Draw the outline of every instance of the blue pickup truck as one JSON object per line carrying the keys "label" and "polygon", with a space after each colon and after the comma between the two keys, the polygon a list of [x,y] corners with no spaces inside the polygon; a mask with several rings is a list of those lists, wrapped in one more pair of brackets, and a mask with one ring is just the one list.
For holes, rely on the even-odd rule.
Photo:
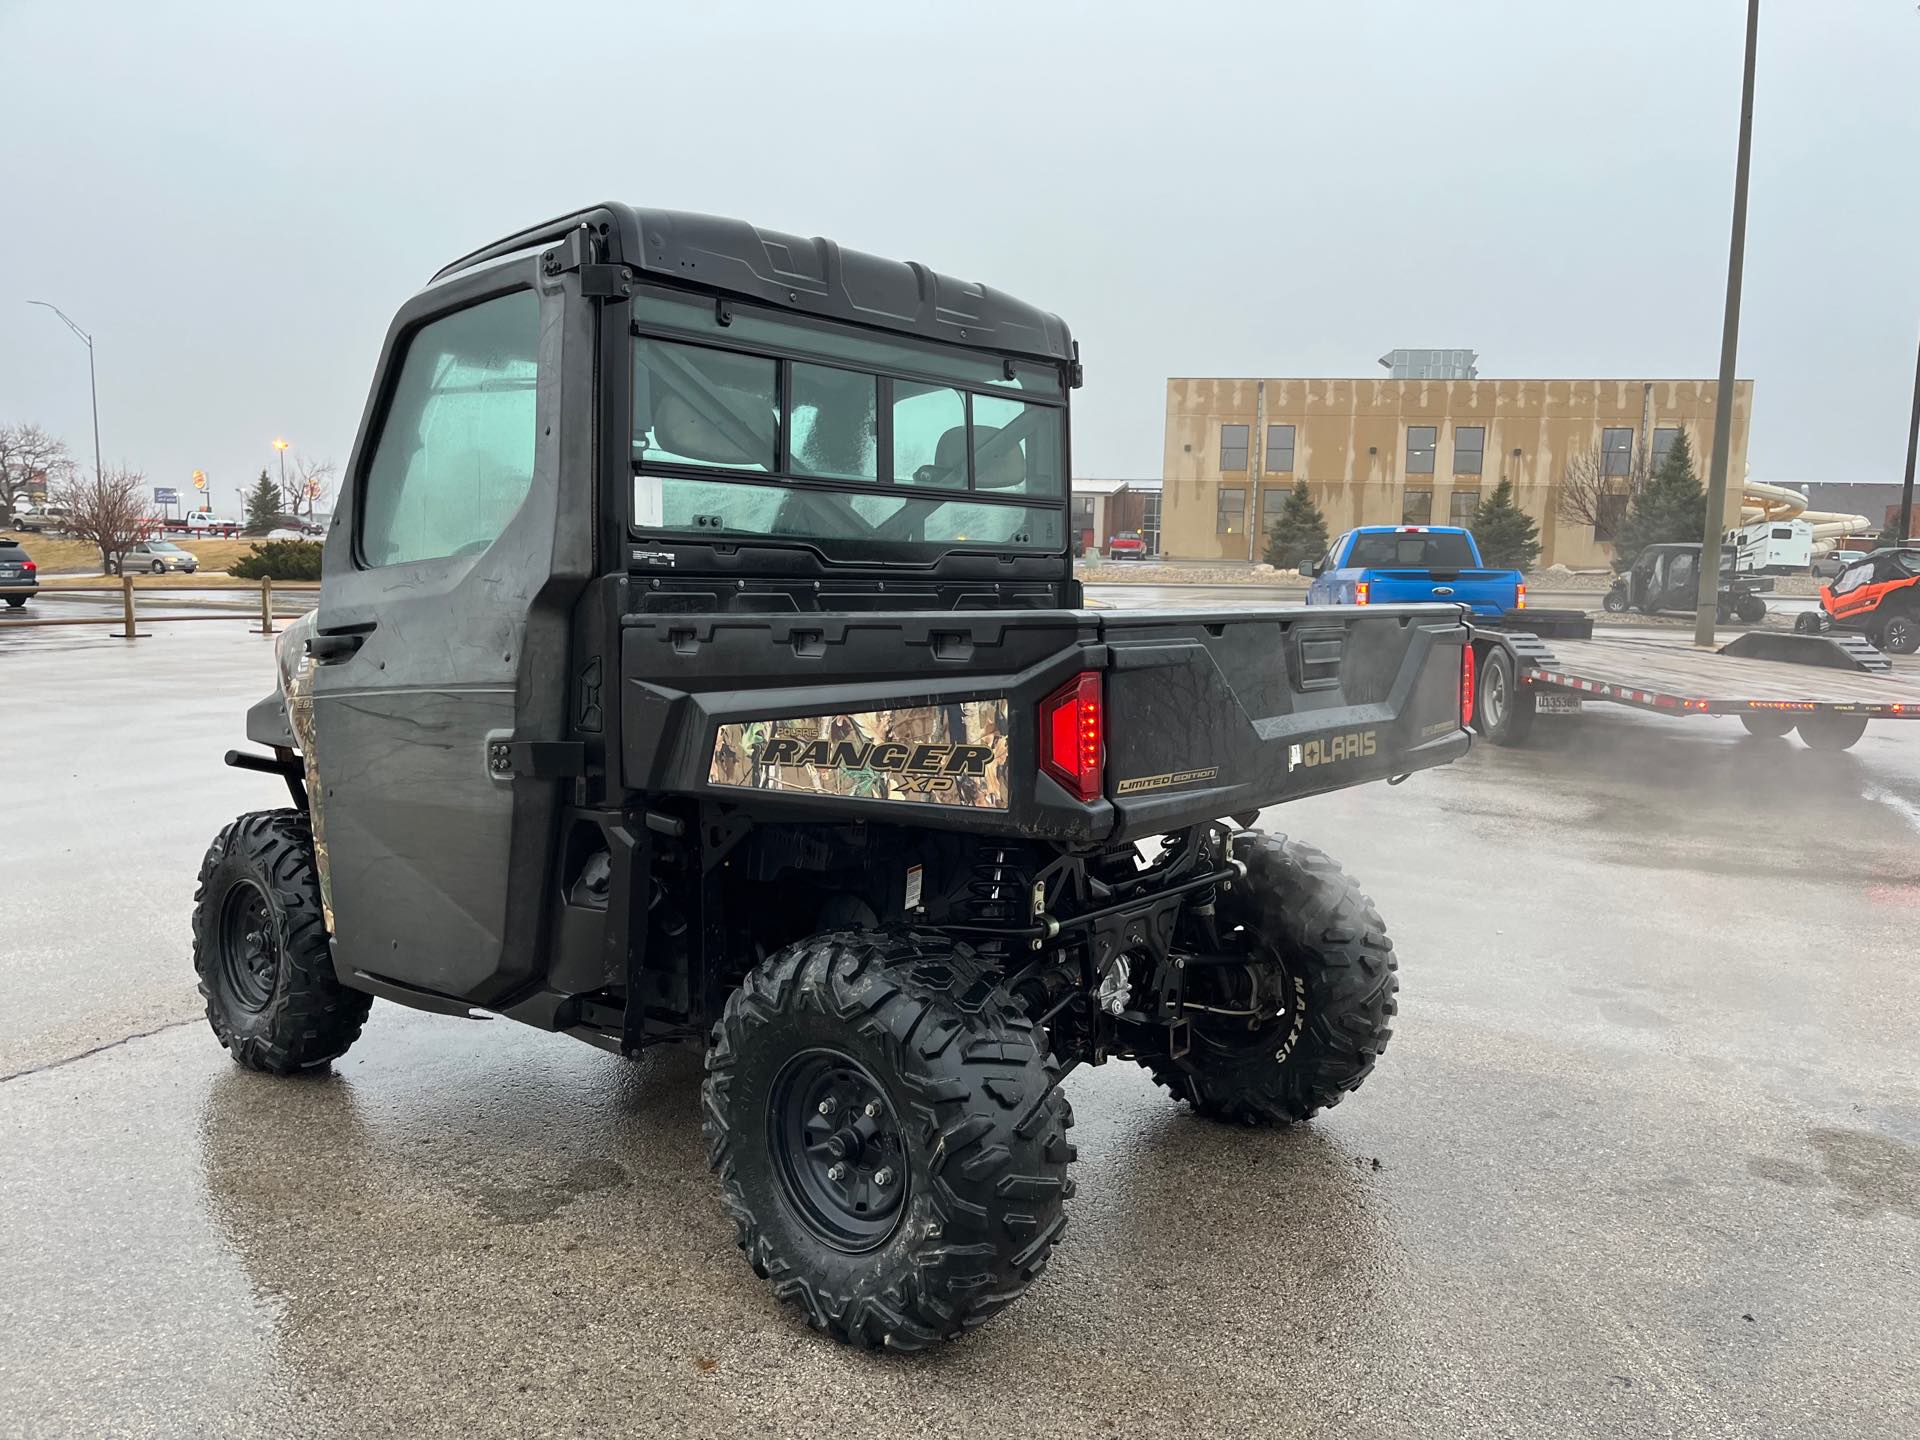
{"label": "blue pickup truck", "polygon": [[1472,533],[1462,528],[1422,526],[1363,526],[1342,534],[1319,562],[1300,567],[1300,573],[1313,578],[1306,597],[1307,604],[1381,604],[1435,601],[1468,604],[1476,615],[1498,617],[1526,606],[1524,577],[1518,570],[1485,568]]}

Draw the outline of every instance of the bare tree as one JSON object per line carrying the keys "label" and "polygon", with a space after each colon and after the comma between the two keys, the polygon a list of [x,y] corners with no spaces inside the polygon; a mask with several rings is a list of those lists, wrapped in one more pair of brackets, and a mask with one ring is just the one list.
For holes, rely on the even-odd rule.
{"label": "bare tree", "polygon": [[318,507],[331,500],[337,469],[331,460],[312,461],[296,458],[287,488],[286,502],[289,513],[299,517],[303,507],[306,516],[310,521]]}
{"label": "bare tree", "polygon": [[65,525],[75,537],[91,542],[100,550],[104,572],[111,574],[119,568],[128,550],[152,528],[148,491],[145,474],[117,468],[99,476],[72,478],[56,497],[70,512]]}
{"label": "bare tree", "polygon": [[16,511],[35,495],[47,495],[64,488],[73,479],[74,467],[64,443],[35,424],[0,425],[0,521],[11,521]]}
{"label": "bare tree", "polygon": [[[1637,451],[1626,475],[1606,473],[1604,454],[1597,445],[1570,455],[1564,465],[1558,486],[1557,508],[1559,519],[1592,526],[1604,525],[1609,518],[1617,519],[1619,511],[1645,484],[1650,475],[1644,460]],[[1624,496],[1625,500],[1607,498]]]}

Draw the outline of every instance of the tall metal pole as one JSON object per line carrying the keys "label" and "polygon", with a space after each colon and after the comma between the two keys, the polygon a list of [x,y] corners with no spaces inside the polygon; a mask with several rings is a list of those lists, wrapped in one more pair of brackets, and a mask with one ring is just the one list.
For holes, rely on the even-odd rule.
{"label": "tall metal pole", "polygon": [[1914,396],[1896,538],[1897,542],[1904,543],[1913,538],[1912,517],[1916,464],[1916,449],[1920,447],[1920,360],[1917,360]]}
{"label": "tall metal pole", "polygon": [[94,346],[93,337],[56,306],[48,302],[29,300],[28,304],[51,310],[86,344],[89,354],[89,374],[93,435],[96,464],[96,480],[103,477],[98,421],[97,386],[95,375]]}
{"label": "tall metal pole", "polygon": [[1712,648],[1715,643],[1726,491],[1734,402],[1735,376],[1743,269],[1759,4],[1759,0],[1748,0],[1742,97],[1722,348],[1716,399],[1715,428],[1703,534],[1703,547],[1698,583],[1694,642],[1697,647]]}

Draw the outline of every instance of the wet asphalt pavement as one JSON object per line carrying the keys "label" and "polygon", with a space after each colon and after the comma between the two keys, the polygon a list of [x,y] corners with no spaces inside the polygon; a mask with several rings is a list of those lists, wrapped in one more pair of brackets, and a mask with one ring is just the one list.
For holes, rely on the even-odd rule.
{"label": "wet asphalt pavement", "polygon": [[966,1340],[923,1358],[855,1355],[810,1334],[741,1261],[703,1162],[694,1055],[669,1051],[629,1065],[563,1037],[376,1006],[364,1038],[329,1074],[280,1081],[236,1070],[197,1017],[186,924],[203,846],[232,813],[284,802],[272,780],[221,768],[248,705],[271,688],[270,645],[237,623],[169,626],[132,645],[86,630],[0,631],[0,686],[11,716],[0,758],[0,1326],[0,1436],[749,1435],[1902,1436],[1920,1434],[1920,1004],[1920,726],[1877,725],[1846,755],[1752,740],[1730,722],[1595,709],[1574,726],[1543,720],[1530,750],[1479,749],[1450,769],[1289,806],[1261,817],[1341,857],[1380,904],[1403,959],[1400,1025],[1377,1073],[1345,1105],[1290,1133],[1244,1132],[1191,1119],[1124,1063],[1073,1076],[1079,1191],[1050,1270],[1028,1298]]}

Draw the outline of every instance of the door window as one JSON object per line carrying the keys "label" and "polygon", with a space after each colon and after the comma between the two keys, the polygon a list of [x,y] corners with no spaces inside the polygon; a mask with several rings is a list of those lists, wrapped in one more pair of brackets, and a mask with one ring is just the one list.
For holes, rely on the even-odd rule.
{"label": "door window", "polygon": [[1874,572],[1874,565],[1870,562],[1853,566],[1842,574],[1835,582],[1832,588],[1836,595],[1846,594],[1870,582]]}
{"label": "door window", "polygon": [[424,325],[411,337],[364,482],[359,534],[361,556],[365,565],[377,567],[484,551],[506,526],[530,490],[535,462],[538,298],[528,290],[480,303]]}

